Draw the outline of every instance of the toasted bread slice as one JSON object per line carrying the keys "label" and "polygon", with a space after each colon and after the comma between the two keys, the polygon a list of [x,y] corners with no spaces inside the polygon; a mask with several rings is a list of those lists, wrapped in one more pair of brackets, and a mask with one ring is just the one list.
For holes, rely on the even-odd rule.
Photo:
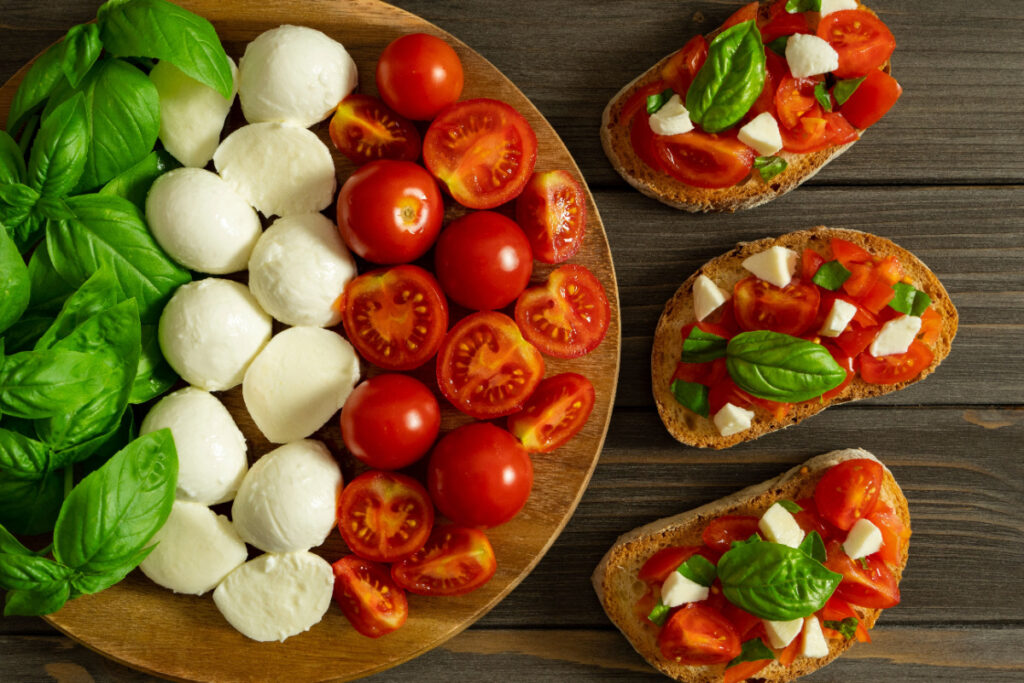
{"label": "toasted bread slice", "polygon": [[[899,390],[930,375],[948,354],[958,326],[958,314],[943,285],[924,263],[908,251],[884,238],[859,231],[819,227],[741,244],[732,250],[708,262],[682,284],[664,308],[655,332],[651,361],[653,394],[661,419],[672,436],[681,442],[698,447],[725,448],[798,423],[831,405],[877,396]],[[913,285],[931,297],[932,305],[942,318],[942,330],[932,349],[934,358],[932,363],[913,379],[898,384],[884,385],[869,384],[858,376],[834,398],[797,403],[784,418],[777,418],[765,410],[757,409],[750,429],[728,437],[721,436],[711,420],[698,415],[678,403],[671,392],[671,380],[681,354],[683,341],[680,333],[683,326],[695,321],[692,289],[697,277],[702,273],[730,292],[738,281],[750,274],[740,265],[745,258],[775,245],[787,247],[799,253],[810,247],[830,259],[830,241],[834,236],[854,243],[877,256],[896,256]]]}
{"label": "toasted bread slice", "polygon": [[[846,460],[864,458],[877,459],[870,453],[861,449],[846,449],[817,456],[775,478],[695,509],[645,525],[623,535],[605,555],[593,573],[592,581],[601,603],[610,619],[626,637],[637,652],[659,671],[677,680],[692,683],[720,682],[726,665],[698,666],[682,665],[663,657],[657,643],[658,629],[637,613],[634,607],[647,591],[647,585],[636,577],[643,564],[656,552],[669,546],[700,545],[702,531],[711,520],[725,514],[759,516],[776,501],[784,499],[795,500],[812,495],[815,486],[823,473],[833,465]],[[784,683],[823,667],[851,647],[854,641],[830,640],[830,655],[819,659],[799,656],[790,667],[783,666],[776,660],[757,673],[754,678],[772,683]],[[906,498],[887,467],[879,499],[890,506],[909,531],[910,519]],[[873,626],[882,610],[853,607],[867,629]],[[908,559],[907,544],[904,544],[900,565],[894,570],[897,580],[901,578]]]}

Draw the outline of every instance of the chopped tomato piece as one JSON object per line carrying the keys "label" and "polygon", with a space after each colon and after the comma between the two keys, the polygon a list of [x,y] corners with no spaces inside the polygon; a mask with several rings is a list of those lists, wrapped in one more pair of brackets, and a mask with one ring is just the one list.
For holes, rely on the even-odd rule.
{"label": "chopped tomato piece", "polygon": [[334,144],[344,155],[357,164],[365,164],[380,159],[414,161],[419,157],[421,144],[420,134],[412,123],[392,110],[380,100],[364,94],[352,94],[341,100],[330,122],[329,133]]}
{"label": "chopped tomato piece", "polygon": [[391,566],[391,574],[396,584],[407,591],[421,595],[461,595],[472,591],[487,583],[496,572],[497,565],[493,549],[485,533],[478,529],[447,525],[434,527],[425,547]]}
{"label": "chopped tomato piece", "polygon": [[634,116],[630,129],[630,138],[632,147],[637,156],[647,165],[658,172],[666,172],[657,150],[657,137],[650,127],[649,122],[649,117],[644,111]]}
{"label": "chopped tomato piece", "polygon": [[581,246],[586,226],[586,195],[581,185],[567,170],[534,173],[523,192],[516,201],[516,221],[529,239],[534,258],[548,264],[564,262],[576,254]]}
{"label": "chopped tomato piece", "polygon": [[739,636],[725,617],[718,611],[699,603],[689,603],[671,616],[659,634],[658,641],[660,651],[668,660],[687,665],[704,665],[726,663],[740,654],[741,646]]}
{"label": "chopped tomato piece", "polygon": [[737,320],[743,330],[767,330],[797,336],[807,331],[816,318],[820,301],[819,287],[796,279],[784,288],[779,288],[756,277],[752,276],[739,281],[734,288],[734,308]]}
{"label": "chopped tomato piece", "polygon": [[710,388],[714,386],[727,375],[726,361],[723,357],[714,361],[702,363],[690,363],[682,362],[678,363],[676,371],[671,380],[678,380],[702,384]]}
{"label": "chopped tomato piece", "polygon": [[391,578],[387,566],[363,559],[354,555],[346,555],[331,565],[335,577],[333,593],[334,600],[355,629],[364,636],[377,638],[398,629],[406,622],[408,615],[408,603],[405,593]]}
{"label": "chopped tomato piece", "polygon": [[723,554],[728,551],[734,541],[744,541],[758,532],[758,517],[749,516],[723,515],[711,521],[702,533],[702,542],[711,549]]}
{"label": "chopped tomato piece", "polygon": [[844,461],[829,468],[816,485],[814,493],[814,502],[820,516],[843,531],[849,530],[858,519],[870,515],[876,506],[884,477],[884,469],[877,460],[863,458]]}
{"label": "chopped tomato piece", "polygon": [[900,383],[912,379],[918,375],[934,361],[934,354],[929,347],[919,341],[914,340],[906,353],[875,357],[865,353],[858,358],[859,373],[865,382],[882,385]]}
{"label": "chopped tomato piece", "polygon": [[776,13],[774,5],[771,18],[760,28],[762,43],[767,44],[781,37],[797,34],[814,34],[806,13],[801,12],[789,13],[784,10],[785,2],[782,2],[783,11]]}
{"label": "chopped tomato piece", "polygon": [[904,271],[897,257],[890,255],[879,261],[876,266],[879,279],[889,285],[892,285],[902,280],[904,276]]}
{"label": "chopped tomato piece", "polygon": [[775,94],[779,85],[788,74],[788,67],[785,59],[769,49],[765,49],[766,67],[765,81],[761,93],[745,117],[745,120],[749,120],[764,112],[768,112],[775,116],[776,112]]}
{"label": "chopped tomato piece", "polygon": [[787,667],[793,664],[799,652],[802,641],[802,634],[796,637],[778,656],[778,660],[781,665]]}
{"label": "chopped tomato piece", "polygon": [[871,254],[859,246],[849,241],[838,238],[831,238],[830,244],[834,257],[845,267],[849,269],[851,263],[871,263],[873,260]]}
{"label": "chopped tomato piece", "polygon": [[880,70],[874,70],[869,73],[865,79],[844,104],[840,107],[839,112],[853,125],[860,129],[865,129],[873,125],[888,112],[902,94],[902,88],[897,81],[887,74]]}
{"label": "chopped tomato piece", "polygon": [[775,96],[775,104],[781,129],[791,129],[796,127],[802,117],[816,110],[817,118],[821,118],[821,110],[814,93],[816,85],[822,81],[822,77],[796,78],[788,73],[780,80]]}
{"label": "chopped tomato piece", "polygon": [[855,375],[854,361],[852,357],[842,351],[842,350],[827,343],[821,344],[829,351],[833,358],[846,372],[846,377],[841,384],[823,394],[822,397],[826,402],[839,395],[852,381]]}
{"label": "chopped tomato piece", "polygon": [[859,134],[856,129],[852,126],[842,114],[833,112],[826,112],[824,116],[826,123],[826,137],[829,145],[841,145],[850,143],[859,139]]}
{"label": "chopped tomato piece", "polygon": [[854,325],[851,325],[835,339],[835,343],[848,355],[853,358],[857,358],[873,341],[878,334],[879,328],[875,327],[860,328]]}
{"label": "chopped tomato piece", "polygon": [[764,660],[742,662],[726,669],[724,674],[723,683],[738,683],[754,676],[772,662],[769,658]]}
{"label": "chopped tomato piece", "polygon": [[791,128],[779,128],[783,144],[783,148],[787,151],[801,153],[810,153],[826,148],[831,144],[828,137],[827,121],[819,105],[815,104],[813,109],[804,116],[800,118],[797,124]]}
{"label": "chopped tomato piece", "polygon": [[706,188],[718,188],[731,187],[742,181],[750,174],[756,154],[751,148],[728,135],[717,135],[694,130],[680,135],[655,137],[654,147],[663,170],[676,179],[691,186]]}
{"label": "chopped tomato piece", "polygon": [[841,288],[855,299],[859,299],[870,291],[874,286],[878,278],[878,274],[873,264],[869,263],[851,263],[845,266],[851,273],[850,277],[845,280]]}
{"label": "chopped tomato piece", "polygon": [[753,2],[743,6],[731,15],[726,20],[719,29],[719,33],[735,25],[756,19],[758,15],[760,4],[759,2]]}
{"label": "chopped tomato piece", "polygon": [[897,567],[902,559],[903,545],[909,540],[911,532],[903,523],[899,516],[885,503],[879,502],[876,508],[868,518],[882,533],[883,543],[879,553],[884,562]]}
{"label": "chopped tomato piece", "polygon": [[917,339],[929,346],[935,343],[939,336],[942,326],[942,320],[940,315],[934,308],[928,308],[921,314],[922,325],[917,337]]}
{"label": "chopped tomato piece", "polygon": [[743,641],[748,640],[752,632],[762,623],[759,618],[740,608],[732,604],[727,602],[722,611],[723,615],[731,622]]}
{"label": "chopped tomato piece", "polygon": [[[647,97],[663,92],[668,87],[666,82],[659,80],[645,86],[633,94],[622,107],[619,119],[620,123],[628,125],[633,120],[635,115],[640,112],[644,113],[646,119],[646,103]],[[614,125],[610,122],[609,126]]]}
{"label": "chopped tomato piece", "polygon": [[698,34],[690,40],[665,63],[661,70],[661,77],[681,99],[685,100],[688,89],[694,78],[706,60],[708,52],[708,44],[703,35]]}
{"label": "chopped tomato piece", "polygon": [[834,71],[835,76],[842,79],[863,76],[882,67],[895,49],[895,38],[886,25],[879,19],[867,11],[859,10],[844,10],[830,13],[820,20],[817,30],[817,35],[828,42],[839,55],[839,66]]}
{"label": "chopped tomato piece", "polygon": [[684,562],[696,554],[700,554],[710,561],[715,561],[715,555],[703,546],[670,546],[660,550],[650,557],[641,568],[638,574],[640,580],[660,585]]}
{"label": "chopped tomato piece", "polygon": [[801,261],[801,279],[807,282],[811,282],[818,270],[825,262],[825,258],[812,249],[804,249]]}
{"label": "chopped tomato piece", "polygon": [[844,551],[839,540],[832,540],[826,548],[827,557],[825,565],[829,570],[842,574],[843,578],[835,593],[836,596],[856,605],[872,609],[892,607],[900,603],[900,593],[896,577],[883,561],[876,556],[869,556],[856,561],[851,559]]}
{"label": "chopped tomato piece", "polygon": [[748,394],[737,387],[730,376],[726,376],[714,385],[710,387],[708,399],[709,403],[709,414],[713,417],[727,402],[741,408],[749,408],[752,404],[752,397]]}
{"label": "chopped tomato piece", "polygon": [[860,306],[875,314],[879,313],[882,309],[886,307],[895,296],[895,290],[891,285],[884,282],[880,279],[877,279],[870,289],[860,298]]}

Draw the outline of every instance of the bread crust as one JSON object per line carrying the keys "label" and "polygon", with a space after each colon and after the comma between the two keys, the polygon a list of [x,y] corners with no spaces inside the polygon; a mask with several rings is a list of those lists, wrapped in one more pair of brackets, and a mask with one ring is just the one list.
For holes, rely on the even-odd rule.
{"label": "bread crust", "polygon": [[[592,575],[593,586],[607,615],[639,654],[663,674],[686,683],[720,682],[726,665],[698,666],[682,665],[662,657],[657,641],[657,628],[635,615],[634,604],[646,593],[646,585],[637,578],[640,568],[655,552],[670,546],[701,544],[701,533],[708,522],[719,516],[729,514],[759,516],[776,501],[784,499],[794,500],[812,495],[816,484],[825,470],[842,461],[861,458],[878,459],[863,449],[846,449],[817,456],[775,478],[689,511],[655,521],[622,535],[605,555]],[[774,660],[754,677],[769,683],[783,683],[808,674],[828,664],[852,646],[855,640],[829,640],[830,654],[818,660],[799,656],[791,666],[785,667]],[[879,499],[891,506],[909,531],[910,527],[909,509],[905,496],[889,470],[883,466],[884,480]],[[882,610],[853,607],[867,628],[874,626]],[[905,542],[899,566],[893,571],[898,582],[901,578],[907,562],[909,544]]]}
{"label": "bread crust", "polygon": [[[832,405],[878,396],[902,389],[929,376],[948,354],[958,327],[958,314],[944,286],[926,265],[910,252],[887,239],[859,231],[818,226],[812,229],[793,232],[777,237],[738,244],[734,249],[708,262],[686,280],[665,305],[655,332],[651,362],[653,395],[662,421],[672,436],[682,443],[703,448],[722,449],[798,423]],[[692,290],[697,277],[704,274],[730,293],[737,282],[750,274],[740,265],[745,258],[775,245],[787,247],[799,253],[806,248],[813,248],[829,260],[831,252],[829,242],[833,236],[852,242],[878,256],[896,256],[913,284],[931,297],[933,306],[942,318],[942,328],[938,339],[932,348],[934,355],[932,363],[913,379],[893,385],[873,385],[862,380],[859,375],[835,397],[827,401],[810,401],[797,404],[781,419],[758,407],[750,429],[728,437],[721,436],[710,419],[694,413],[675,400],[670,388],[672,378],[682,351],[681,328],[695,321]]]}

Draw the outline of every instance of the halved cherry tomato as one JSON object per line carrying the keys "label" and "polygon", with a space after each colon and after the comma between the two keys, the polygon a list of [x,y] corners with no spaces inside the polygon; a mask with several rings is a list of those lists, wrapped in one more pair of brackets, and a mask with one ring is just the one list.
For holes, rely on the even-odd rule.
{"label": "halved cherry tomato", "polygon": [[825,262],[825,258],[812,249],[804,249],[801,259],[801,279],[809,283],[811,282],[814,276],[820,268]]}
{"label": "halved cherry tomato", "polygon": [[752,276],[739,281],[734,288],[734,308],[737,320],[744,330],[767,330],[797,336],[808,330],[816,318],[820,301],[819,288],[795,278],[789,285],[781,289],[756,277]]}
{"label": "halved cherry tomato", "polygon": [[702,533],[702,542],[713,550],[723,554],[729,550],[733,542],[746,540],[758,532],[758,517],[749,516],[725,515],[716,518],[709,523]]}
{"label": "halved cherry tomato", "polygon": [[714,386],[727,375],[726,358],[719,358],[714,361],[702,363],[688,363],[682,362],[678,363],[676,371],[672,378],[673,381],[677,379],[684,381],[702,384],[710,388]]}
{"label": "halved cherry tomato", "polygon": [[508,417],[508,428],[522,443],[529,452],[546,453],[559,448],[579,432],[586,423],[594,406],[595,392],[591,383],[584,376],[574,373],[562,373],[543,380],[520,412]]}
{"label": "halved cherry tomato", "polygon": [[847,329],[838,336],[834,341],[839,348],[852,358],[857,358],[873,341],[876,337],[880,328],[876,326],[862,328],[855,325],[850,325]]}
{"label": "halved cherry tomato", "polygon": [[811,111],[802,116],[794,127],[790,128],[780,127],[780,132],[784,150],[799,153],[809,153],[821,150],[831,145],[828,138],[827,121],[819,105],[815,104]]}
{"label": "halved cherry tomato", "polygon": [[691,186],[706,188],[718,188],[731,187],[743,180],[750,174],[756,154],[751,148],[731,136],[710,134],[695,130],[680,135],[655,137],[654,148],[663,170],[676,179]]}
{"label": "halved cherry tomato", "polygon": [[442,39],[423,33],[415,33],[402,36],[390,43],[381,54],[376,70],[376,83],[383,99],[394,109],[406,117],[417,120],[430,120],[445,107],[457,101],[464,85],[464,74],[461,61],[455,51]]}
{"label": "halved cherry tomato", "polygon": [[771,663],[772,659],[763,659],[765,660],[748,661],[739,663],[726,669],[723,676],[723,683],[739,683],[755,676],[759,672]]}
{"label": "halved cherry tomato", "polygon": [[831,45],[839,55],[839,66],[833,72],[837,78],[851,78],[865,75],[882,66],[888,60],[895,48],[895,38],[886,25],[879,19],[867,11],[859,10],[843,10],[830,13],[821,19],[817,29],[817,35]]}
{"label": "halved cherry tomato", "polygon": [[865,79],[844,104],[840,107],[839,112],[852,124],[861,130],[873,125],[888,112],[902,94],[902,88],[895,79],[880,70],[875,70],[868,73]]}
{"label": "halved cherry tomato", "polygon": [[844,551],[839,540],[832,540],[826,548],[827,558],[824,564],[827,569],[842,574],[843,578],[835,592],[835,596],[859,606],[874,609],[892,607],[900,603],[900,593],[896,577],[881,559],[874,555],[854,561]]}
{"label": "halved cherry tomato", "polygon": [[[727,601],[721,610],[723,614],[733,625],[735,629],[742,641],[748,640],[750,635],[758,627],[762,625],[761,620],[757,617]],[[716,585],[720,584],[716,578]]]}
{"label": "halved cherry tomato", "polygon": [[341,299],[342,320],[347,337],[363,358],[377,366],[389,370],[409,370],[420,366],[432,358],[440,346],[448,326],[448,305],[439,285],[431,274],[418,266],[402,265],[391,268],[372,271],[359,276],[347,284]]}
{"label": "halved cherry tomato", "polygon": [[781,37],[797,34],[814,34],[806,13],[802,12],[789,13],[784,10],[785,3],[783,1],[783,11],[773,11],[771,18],[760,28],[762,42],[766,45]]}
{"label": "halved cherry tomato", "polygon": [[[618,123],[621,125],[627,125],[636,120],[635,115],[641,112],[645,112],[642,118],[646,119],[646,102],[648,97],[663,92],[668,86],[664,81],[659,80],[648,84],[633,93],[622,107],[620,111]],[[616,125],[616,121],[609,121],[608,125],[610,129]]]}
{"label": "halved cherry tomato", "polygon": [[764,112],[769,112],[775,117],[776,113],[775,94],[780,83],[788,74],[788,66],[784,58],[769,49],[765,49],[766,69],[764,85],[760,94],[743,120],[749,120]]}
{"label": "halved cherry tomato", "polygon": [[927,345],[933,345],[938,338],[942,328],[942,319],[939,313],[933,308],[928,308],[921,314],[922,326],[916,338]]}
{"label": "halved cherry tomato", "polygon": [[481,312],[468,316],[453,327],[445,338],[438,353],[437,368],[438,384],[442,394],[461,412],[479,419],[489,419],[511,414],[519,410],[536,388],[544,374],[544,361],[539,351],[523,337],[514,321],[506,315],[495,312]]}
{"label": "halved cherry tomato", "polygon": [[537,142],[535,133],[522,115],[506,103],[491,99],[479,98],[456,103],[441,111],[431,124],[424,137],[423,148],[424,163],[433,175],[445,185],[454,199],[466,207],[477,209],[494,208],[518,196],[532,174],[536,160]]}
{"label": "halved cherry tomato", "polygon": [[[871,638],[863,621],[849,603],[833,594],[827,601],[820,613],[822,621],[842,621],[847,618],[852,617],[857,619],[858,623],[855,636],[858,642],[871,642]],[[826,636],[830,638],[843,638],[842,634],[838,632],[823,626]]]}
{"label": "halved cherry tomato", "polygon": [[701,546],[671,546],[659,550],[646,561],[638,573],[638,578],[643,581],[660,586],[680,565],[694,555],[707,550]]}
{"label": "halved cherry tomato", "polygon": [[869,263],[873,262],[873,258],[871,254],[861,247],[847,240],[839,238],[831,238],[830,243],[834,258],[839,261],[842,265],[848,269],[852,263]]}
{"label": "halved cherry tomato", "polygon": [[888,564],[898,566],[902,559],[903,545],[909,540],[911,532],[903,523],[899,516],[885,503],[879,502],[874,511],[867,518],[882,532],[883,544],[879,552],[880,557]]}
{"label": "halved cherry tomato", "polygon": [[808,115],[817,108],[818,118],[820,118],[820,107],[814,94],[815,86],[823,80],[821,76],[802,78],[795,78],[787,72],[779,84],[775,94],[775,105],[779,120],[780,128],[789,129],[795,128],[803,116]]}
{"label": "halved cherry tomato", "polygon": [[421,144],[420,134],[411,122],[397,114],[377,98],[355,93],[344,98],[338,106],[330,122],[329,132],[334,146],[353,162],[360,165],[382,159],[414,161],[419,157]]}
{"label": "halved cherry tomato", "polygon": [[747,21],[755,20],[758,15],[760,4],[759,2],[753,2],[743,6],[728,17],[718,30],[720,32],[725,30],[731,27]]}
{"label": "halved cherry tomato", "polygon": [[414,554],[392,565],[391,576],[399,586],[412,593],[423,595],[459,595],[471,592],[487,583],[496,572],[497,564],[492,546],[482,530],[451,525],[440,525],[435,527],[425,546]]}
{"label": "halved cherry tomato", "polygon": [[912,379],[918,375],[934,361],[934,354],[930,348],[919,341],[914,340],[906,353],[875,357],[866,352],[858,357],[858,368],[861,378],[868,383],[881,385],[901,383]]}
{"label": "halved cherry tomato", "polygon": [[602,285],[595,275],[584,266],[576,264],[562,266],[551,273],[544,285],[526,289],[518,298],[515,309],[515,318],[524,337],[544,353],[553,357],[569,359],[585,355],[597,347],[605,337],[610,321],[610,307]]}
{"label": "halved cherry tomato", "polygon": [[674,613],[665,624],[658,636],[658,644],[662,655],[670,661],[686,665],[704,665],[725,663],[738,656],[741,650],[741,645],[739,637],[732,625],[720,612],[699,603],[689,603]]}
{"label": "halved cherry tomato", "polygon": [[686,94],[694,78],[706,60],[708,52],[708,44],[703,35],[698,34],[691,39],[677,52],[670,59],[661,69],[661,77],[676,94],[685,101]]}
{"label": "halved cherry tomato", "polygon": [[419,550],[428,539],[434,520],[434,508],[426,489],[417,481],[405,475],[386,471],[372,470],[353,479],[343,490],[338,502],[338,527],[342,537],[353,552],[365,559],[381,562],[391,562]]}
{"label": "halved cherry tomato", "polygon": [[662,136],[656,136],[649,124],[649,117],[644,111],[634,116],[630,128],[630,139],[632,148],[637,156],[649,167],[660,172],[666,172],[657,151],[658,140]]}
{"label": "halved cherry tomato", "polygon": [[876,506],[884,477],[883,467],[878,461],[864,458],[848,460],[838,463],[827,470],[817,484],[813,496],[818,513],[822,518],[843,531],[849,530],[857,520],[870,515]]}
{"label": "halved cherry tomato", "polygon": [[727,375],[710,387],[708,399],[710,415],[715,415],[727,402],[741,408],[749,408],[752,404],[754,397],[739,389],[731,378]]}
{"label": "halved cherry tomato", "polygon": [[516,220],[529,240],[534,258],[545,263],[561,263],[574,256],[581,246],[586,225],[586,196],[580,184],[568,171],[558,170],[536,173],[532,175],[523,192],[516,201]]}
{"label": "halved cherry tomato", "polygon": [[823,116],[826,122],[826,137],[829,145],[841,145],[850,143],[859,139],[859,134],[856,129],[852,126],[842,114],[834,112],[826,112]]}
{"label": "halved cherry tomato", "polygon": [[335,562],[332,567],[335,578],[333,593],[334,600],[355,629],[364,636],[377,638],[398,629],[406,622],[408,615],[408,602],[404,591],[395,584],[386,566],[360,558],[355,555],[347,555]]}

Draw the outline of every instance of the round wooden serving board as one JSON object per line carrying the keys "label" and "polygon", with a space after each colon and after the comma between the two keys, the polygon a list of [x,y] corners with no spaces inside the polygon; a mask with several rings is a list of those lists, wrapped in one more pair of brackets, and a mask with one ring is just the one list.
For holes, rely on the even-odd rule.
{"label": "round wooden serving board", "polygon": [[[610,419],[619,366],[620,326],[617,288],[607,241],[594,201],[587,191],[588,224],[583,249],[570,262],[585,264],[601,279],[612,307],[611,325],[602,344],[588,356],[570,361],[545,358],[548,376],[570,370],[586,375],[595,386],[597,403],[587,426],[567,445],[550,454],[534,455],[535,481],[531,497],[522,512],[510,522],[488,532],[498,559],[498,572],[486,586],[464,597],[410,597],[410,617],[405,627],[376,641],[357,634],[334,604],[319,625],[282,643],[258,643],[243,636],[228,625],[209,597],[179,596],[157,586],[135,571],[124,582],[100,594],[78,598],[47,620],[80,643],[124,664],[165,678],[193,681],[308,681],[349,680],[384,670],[427,651],[460,632],[492,608],[529,573],[557,537],[577,505],[599,457]],[[376,0],[243,2],[238,0],[188,0],[180,4],[212,21],[229,54],[238,61],[247,43],[262,32],[282,24],[299,24],[319,29],[344,44],[359,66],[360,92],[375,94],[374,69],[380,52],[391,41],[404,33],[427,32],[445,39],[460,54],[466,75],[463,99],[488,96],[508,102],[526,117],[538,136],[537,170],[567,169],[582,179],[576,164],[551,126],[515,85],[485,59],[452,36],[416,16]],[[272,448],[250,422],[238,388],[221,395],[249,441],[251,462]],[[314,436],[325,441],[342,463],[347,482],[357,471],[352,457],[345,455],[335,418]],[[331,562],[348,552],[336,530],[322,547],[313,550]],[[4,119],[25,67],[0,89],[0,119]],[[443,431],[468,421],[444,402]],[[337,154],[339,186],[353,167]],[[534,282],[542,282],[552,268],[535,262]],[[432,363],[417,375],[434,387]],[[326,141],[327,121],[313,128]],[[236,106],[229,126],[241,122]],[[461,213],[457,207],[450,207],[449,216]],[[230,504],[216,508],[228,515]]]}

